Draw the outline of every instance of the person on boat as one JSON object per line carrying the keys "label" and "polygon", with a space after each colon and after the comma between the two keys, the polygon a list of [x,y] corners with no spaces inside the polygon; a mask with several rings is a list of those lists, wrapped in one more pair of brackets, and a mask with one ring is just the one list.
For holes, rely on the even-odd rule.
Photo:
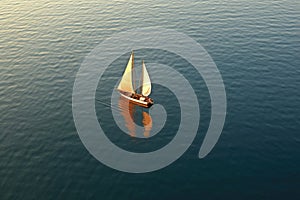
{"label": "person on boat", "polygon": [[131,98],[138,99],[138,95],[134,93],[130,96],[133,97]]}

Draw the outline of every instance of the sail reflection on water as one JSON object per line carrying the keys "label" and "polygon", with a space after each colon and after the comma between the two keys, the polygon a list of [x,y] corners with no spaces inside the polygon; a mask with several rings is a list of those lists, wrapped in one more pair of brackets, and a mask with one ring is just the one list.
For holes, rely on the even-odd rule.
{"label": "sail reflection on water", "polygon": [[135,125],[132,119],[133,119],[135,110],[135,106],[132,104],[128,102],[129,101],[121,97],[119,99],[119,107],[120,112],[123,117],[125,122],[125,126],[126,126],[129,132],[130,136],[134,137],[136,136],[135,129]]}
{"label": "sail reflection on water", "polygon": [[150,136],[150,132],[152,128],[152,119],[150,115],[150,114],[144,111],[143,110],[142,117],[143,117],[142,121],[144,128],[144,134],[143,134],[145,138],[148,138]]}
{"label": "sail reflection on water", "polygon": [[152,127],[152,119],[150,115],[150,114],[143,110],[142,111],[142,116],[141,114],[142,120],[143,129],[143,133],[141,136],[141,133],[136,133],[137,128],[135,127],[137,126],[135,122],[135,115],[134,115],[137,110],[142,108],[130,102],[126,99],[124,97],[120,96],[118,104],[120,112],[120,113],[124,119],[125,125],[129,132],[129,135],[133,137],[146,138],[150,137],[152,135],[150,135]]}

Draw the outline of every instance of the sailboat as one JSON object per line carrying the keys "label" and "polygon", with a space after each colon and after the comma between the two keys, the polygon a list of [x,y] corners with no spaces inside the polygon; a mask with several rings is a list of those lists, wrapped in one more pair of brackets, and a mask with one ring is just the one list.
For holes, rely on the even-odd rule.
{"label": "sailboat", "polygon": [[135,80],[133,80],[134,76],[133,77],[134,67],[134,55],[133,51],[132,51],[128,62],[124,72],[121,80],[117,88],[121,96],[127,99],[131,102],[140,106],[148,108],[152,106],[154,102],[149,96],[151,92],[151,81],[145,65],[144,61],[142,61],[142,70],[141,79],[140,86],[141,84],[140,91],[140,95],[137,91],[135,87]]}

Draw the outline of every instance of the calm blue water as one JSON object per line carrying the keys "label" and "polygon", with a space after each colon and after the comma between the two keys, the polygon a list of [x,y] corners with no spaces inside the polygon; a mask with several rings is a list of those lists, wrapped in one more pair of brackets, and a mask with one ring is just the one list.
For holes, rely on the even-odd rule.
{"label": "calm blue water", "polygon": [[[30,1],[12,0],[0,2],[0,175],[0,199],[212,199],[297,199],[300,195],[300,67],[300,2],[295,0],[273,1],[194,1],[163,1],[159,0],[147,1],[108,1],[84,0],[72,1],[66,0],[56,1],[40,0]],[[220,140],[210,154],[202,160],[197,157],[200,145],[207,130],[210,118],[210,99],[204,82],[191,71],[182,71],[194,87],[200,101],[201,117],[201,124],[193,144],[181,158],[171,165],[159,171],[143,174],[129,174],[114,170],[102,164],[89,154],[79,139],[73,120],[72,111],[72,90],[76,74],[85,57],[98,44],[113,34],[125,30],[150,26],[155,26],[177,30],[188,35],[205,47],[217,65],[223,78],[226,89],[228,105],[226,121]],[[159,148],[172,139],[172,131],[177,129],[178,118],[176,114],[178,107],[174,101],[174,107],[169,110],[171,123],[163,131],[170,134],[155,135],[152,139],[159,141],[152,146],[144,140],[140,141],[126,140],[122,137],[110,136],[111,140],[123,148],[139,152],[149,151]],[[155,59],[176,68],[189,65],[185,61],[167,52],[141,49],[137,51],[137,55],[144,55],[149,59]],[[127,62],[128,55],[121,55],[111,66],[101,81],[107,84],[107,88],[113,87]],[[166,88],[154,86],[153,97],[164,103],[162,94],[168,93]],[[103,126],[117,134],[119,131],[109,117],[102,119]],[[107,107],[96,104],[97,113],[111,114]],[[98,89],[96,95],[107,94],[109,90]],[[113,67],[121,65],[120,69]]]}

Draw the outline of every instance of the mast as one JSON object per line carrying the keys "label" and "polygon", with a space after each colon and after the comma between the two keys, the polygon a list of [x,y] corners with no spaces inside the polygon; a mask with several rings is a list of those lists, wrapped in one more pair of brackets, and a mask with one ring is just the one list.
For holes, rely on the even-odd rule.
{"label": "mast", "polygon": [[132,72],[133,86],[133,90],[136,91],[136,77],[134,67],[134,53],[132,49]]}

